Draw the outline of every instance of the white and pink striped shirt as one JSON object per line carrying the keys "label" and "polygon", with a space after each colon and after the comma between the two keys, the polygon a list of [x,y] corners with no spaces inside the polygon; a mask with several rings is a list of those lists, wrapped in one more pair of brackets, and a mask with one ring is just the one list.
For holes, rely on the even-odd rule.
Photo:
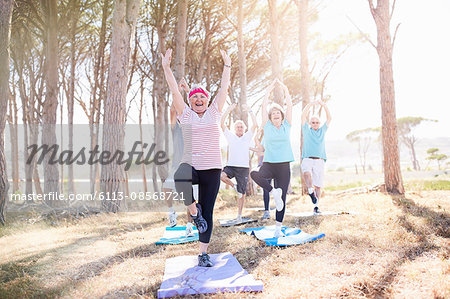
{"label": "white and pink striped shirt", "polygon": [[180,163],[187,163],[194,167],[197,170],[218,169],[222,169],[222,158],[220,146],[220,130],[221,112],[219,112],[217,104],[214,99],[212,104],[206,110],[202,117],[199,117],[197,113],[192,110],[189,106],[185,105],[183,113],[177,117],[181,125],[183,134],[184,148],[183,156]]}

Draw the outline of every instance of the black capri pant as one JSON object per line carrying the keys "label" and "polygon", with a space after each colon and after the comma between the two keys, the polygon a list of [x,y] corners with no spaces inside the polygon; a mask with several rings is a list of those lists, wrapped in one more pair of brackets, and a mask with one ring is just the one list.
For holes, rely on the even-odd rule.
{"label": "black capri pant", "polygon": [[194,167],[186,163],[181,163],[174,175],[175,186],[177,193],[183,192],[184,202],[187,207],[194,202],[192,185],[198,184],[199,188],[198,201],[202,209],[202,217],[206,220],[208,227],[204,233],[199,233],[199,241],[203,243],[209,243],[211,237],[213,226],[213,210],[220,185],[221,169],[196,170]]}
{"label": "black capri pant", "polygon": [[[283,221],[286,207],[286,197],[291,175],[289,162],[275,163],[263,162],[262,166],[257,170],[251,172],[251,176],[254,181],[265,190],[269,192],[274,188],[281,188],[283,192],[282,193],[282,198],[284,205],[283,209],[280,211],[276,211],[276,221],[281,222]],[[272,178],[274,181],[274,187],[272,187],[269,182]]]}

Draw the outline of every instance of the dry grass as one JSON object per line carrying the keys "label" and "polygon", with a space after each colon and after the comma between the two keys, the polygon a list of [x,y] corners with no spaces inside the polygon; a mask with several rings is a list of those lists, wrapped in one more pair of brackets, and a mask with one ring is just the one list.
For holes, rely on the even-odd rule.
{"label": "dry grass", "polygon": [[[381,194],[352,195],[346,198],[338,198],[329,193],[321,200],[322,209],[356,211],[357,215],[348,215],[301,218],[286,216],[285,225],[298,227],[309,233],[325,233],[326,237],[316,242],[284,249],[264,246],[262,242],[238,232],[236,228],[223,228],[215,225],[210,252],[214,253],[228,251],[234,254],[246,270],[264,282],[264,293],[222,294],[214,296],[219,298],[256,297],[266,298],[321,297],[431,297],[450,298],[449,229],[450,191],[421,191],[407,194],[406,198],[394,198]],[[23,224],[20,218],[12,219],[8,226],[0,229],[0,298],[21,297],[103,298],[154,297],[162,281],[165,259],[179,255],[196,255],[197,247],[195,243],[173,246],[157,246],[153,244],[159,238],[166,223],[163,213],[123,213],[115,215],[102,214],[51,226],[45,223]],[[235,207],[228,191],[216,204],[215,219],[235,215]],[[294,195],[289,198],[288,208],[290,212],[309,211],[312,207],[307,198]],[[258,199],[250,199],[246,206],[261,206],[263,202]],[[247,211],[248,215],[259,218],[263,212]],[[273,225],[273,219],[263,223]]]}

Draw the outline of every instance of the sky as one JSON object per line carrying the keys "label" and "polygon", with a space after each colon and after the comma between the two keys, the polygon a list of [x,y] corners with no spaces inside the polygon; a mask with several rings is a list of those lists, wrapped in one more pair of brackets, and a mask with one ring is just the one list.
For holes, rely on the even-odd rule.
{"label": "sky", "polygon": [[[450,0],[440,0],[420,1],[416,0],[398,0],[396,6],[391,24],[391,32],[394,32],[396,25],[401,22],[395,42],[393,60],[397,118],[408,116],[418,116],[438,120],[438,122],[425,123],[416,129],[416,135],[420,137],[449,137],[450,121],[449,115],[450,109],[450,17]],[[328,79],[328,92],[331,96],[329,107],[333,115],[333,121],[327,134],[330,139],[342,139],[352,130],[381,126],[381,113],[379,83],[379,63],[376,51],[370,43],[366,42],[352,47],[341,59],[334,68]],[[324,38],[331,39],[345,32],[359,32],[352,22],[356,24],[362,31],[369,34],[372,41],[376,44],[376,28],[366,0],[342,0],[340,1],[324,1],[325,10],[321,10],[320,19],[310,30],[319,31]]]}

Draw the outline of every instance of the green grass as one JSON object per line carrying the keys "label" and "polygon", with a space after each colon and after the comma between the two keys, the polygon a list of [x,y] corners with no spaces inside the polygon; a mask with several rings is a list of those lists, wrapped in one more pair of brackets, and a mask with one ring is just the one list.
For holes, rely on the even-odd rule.
{"label": "green grass", "polygon": [[411,190],[450,190],[450,180],[413,180],[405,183],[405,185],[406,189]]}
{"label": "green grass", "polygon": [[[410,191],[433,191],[446,190],[450,190],[450,180],[411,180],[404,183],[406,189]],[[326,186],[324,189],[327,191],[341,191],[353,188],[361,187],[373,184],[369,182],[356,181],[352,182],[330,186]]]}
{"label": "green grass", "polygon": [[353,188],[361,187],[363,186],[370,185],[370,183],[366,182],[356,181],[358,182],[354,182],[343,184],[331,186],[326,186],[324,189],[327,191],[341,191]]}

